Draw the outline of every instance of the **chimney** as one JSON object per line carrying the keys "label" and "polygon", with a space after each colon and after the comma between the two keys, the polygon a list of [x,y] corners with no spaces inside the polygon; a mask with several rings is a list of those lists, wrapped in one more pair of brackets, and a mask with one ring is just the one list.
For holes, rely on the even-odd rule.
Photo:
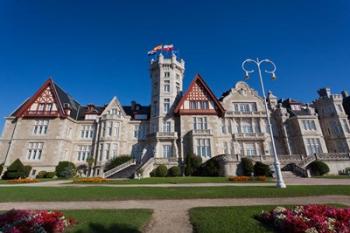
{"label": "chimney", "polygon": [[322,88],[318,90],[318,93],[320,97],[330,97],[331,95],[331,89],[329,88]]}
{"label": "chimney", "polygon": [[136,105],[137,105],[136,101],[131,101],[131,107],[132,111],[135,111],[136,109]]}

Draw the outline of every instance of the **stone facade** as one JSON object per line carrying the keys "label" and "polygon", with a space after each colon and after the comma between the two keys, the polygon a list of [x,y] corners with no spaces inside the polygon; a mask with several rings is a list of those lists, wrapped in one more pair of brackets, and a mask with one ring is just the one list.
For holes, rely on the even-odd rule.
{"label": "stone facade", "polygon": [[[97,106],[92,104],[82,105],[72,98],[51,79],[47,80],[37,92],[27,100],[6,119],[0,142],[0,163],[5,163],[5,168],[18,158],[25,164],[33,167],[32,176],[43,170],[52,171],[59,161],[72,161],[77,165],[86,164],[88,158],[93,158],[93,176],[104,176],[103,168],[106,162],[115,157],[122,155],[130,155],[137,161],[142,161],[143,170],[148,173],[160,163],[169,166],[182,165],[185,157],[190,154],[200,155],[204,161],[219,155],[226,155],[235,161],[244,156],[272,161],[271,137],[268,128],[263,98],[245,82],[239,81],[218,99],[213,93],[200,75],[196,75],[187,90],[183,93],[183,85],[185,62],[174,55],[166,57],[161,54],[156,60],[152,60],[150,66],[150,76],[152,88],[150,106],[142,106],[134,102],[124,107],[115,97],[105,106]],[[309,156],[331,152],[349,153],[350,143],[350,134],[348,116],[342,107],[343,95],[331,95],[329,89],[321,89],[319,98],[309,105],[291,99],[280,100],[270,92],[267,98],[278,155],[282,157]]]}

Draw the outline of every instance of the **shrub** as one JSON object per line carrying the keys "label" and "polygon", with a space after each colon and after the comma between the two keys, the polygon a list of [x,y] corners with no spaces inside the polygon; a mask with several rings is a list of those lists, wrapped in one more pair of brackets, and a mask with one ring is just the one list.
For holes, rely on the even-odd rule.
{"label": "shrub", "polygon": [[272,172],[269,166],[270,165],[267,165],[261,162],[256,162],[254,166],[254,175],[257,176],[268,176],[266,177],[272,176]]}
{"label": "shrub", "polygon": [[203,176],[215,177],[219,176],[220,170],[220,168],[218,160],[215,158],[213,158],[209,160],[202,164],[201,165],[197,170],[194,175]]}
{"label": "shrub", "polygon": [[57,177],[66,178],[70,178],[76,175],[76,169],[75,165],[71,162],[67,161],[61,161],[56,167],[56,173]]}
{"label": "shrub", "polygon": [[167,176],[168,170],[166,166],[164,165],[159,165],[155,170],[155,176],[158,177],[163,177]]}
{"label": "shrub", "polygon": [[350,177],[350,167],[346,167],[348,168],[343,169],[345,170],[339,171],[339,175],[349,175]]}
{"label": "shrub", "polygon": [[7,181],[10,184],[21,184],[32,183],[36,183],[40,181],[36,179],[27,178],[23,178],[25,179],[19,178],[21,179],[15,179]]}
{"label": "shrub", "polygon": [[113,158],[107,162],[104,168],[104,171],[107,171],[112,169],[132,159],[131,156],[127,155],[123,155]]}
{"label": "shrub", "polygon": [[233,177],[229,177],[229,181],[236,182],[246,182],[252,179],[251,178],[250,176],[235,176]]}
{"label": "shrub", "polygon": [[109,181],[105,178],[99,177],[90,177],[86,178],[82,178],[74,179],[73,183],[103,183]]}
{"label": "shrub", "polygon": [[28,165],[26,165],[27,166],[24,166],[26,178],[27,177],[29,176],[32,169],[32,167]]}
{"label": "shrub", "polygon": [[57,233],[61,233],[65,232],[68,227],[75,224],[75,220],[71,218],[66,218],[62,212],[55,211],[39,210],[17,210],[13,209],[11,210],[0,214],[0,230],[7,233],[12,232],[22,233],[27,232],[36,232]]}
{"label": "shrub", "polygon": [[251,176],[252,172],[253,174],[254,169],[252,160],[247,158],[242,158],[241,161],[240,165],[242,169],[242,172],[244,176]]}
{"label": "shrub", "polygon": [[153,169],[150,173],[150,177],[155,177],[156,175],[155,171],[156,173],[156,169]]}
{"label": "shrub", "polygon": [[48,178],[53,179],[51,178],[55,177],[56,173],[54,171],[52,172],[47,172],[44,177],[44,178]]}
{"label": "shrub", "polygon": [[178,166],[175,166],[171,167],[168,171],[168,176],[173,177],[175,177],[180,176],[181,172],[179,167]]}
{"label": "shrub", "polygon": [[190,176],[196,173],[197,169],[201,166],[202,162],[202,158],[200,156],[192,155],[194,154],[190,154],[186,156],[185,161],[185,174],[186,176]]}
{"label": "shrub", "polygon": [[321,161],[317,160],[315,161],[314,161],[307,166],[308,169],[310,169],[312,175],[317,176],[321,176],[329,172],[329,168],[327,164]]}
{"label": "shrub", "polygon": [[40,171],[36,176],[37,179],[40,179],[45,178],[46,174],[47,176],[47,171]]}
{"label": "shrub", "polygon": [[271,228],[273,228],[273,232],[287,232],[291,233],[302,232],[314,233],[319,232],[333,232],[344,233],[349,232],[350,226],[350,208],[339,208],[322,205],[305,205],[303,206],[296,206],[291,208],[277,207],[270,211],[264,211],[260,214],[254,217]]}
{"label": "shrub", "polygon": [[5,179],[12,179],[25,178],[26,176],[26,171],[25,167],[22,162],[18,159],[16,159],[7,169],[3,177]]}

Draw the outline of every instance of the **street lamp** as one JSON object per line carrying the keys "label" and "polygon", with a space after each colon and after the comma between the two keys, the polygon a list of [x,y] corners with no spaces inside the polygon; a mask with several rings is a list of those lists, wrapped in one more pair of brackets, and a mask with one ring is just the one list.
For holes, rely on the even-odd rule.
{"label": "street lamp", "polygon": [[265,73],[271,74],[272,81],[276,79],[275,70],[276,72],[276,67],[274,63],[268,59],[259,60],[258,57],[256,60],[250,59],[246,59],[242,64],[242,68],[245,73],[245,80],[249,79],[249,75],[255,71],[254,69],[249,69],[245,68],[246,64],[247,64],[251,63],[256,65],[259,76],[262,92],[263,95],[265,108],[267,121],[269,128],[272,145],[273,154],[274,160],[274,166],[277,180],[277,184],[276,184],[278,188],[286,188],[286,184],[284,182],[282,174],[281,169],[280,163],[278,158],[274,139],[273,133],[269,111],[267,102],[266,97],[262,74],[260,66],[264,63],[272,65],[272,69],[265,69]]}

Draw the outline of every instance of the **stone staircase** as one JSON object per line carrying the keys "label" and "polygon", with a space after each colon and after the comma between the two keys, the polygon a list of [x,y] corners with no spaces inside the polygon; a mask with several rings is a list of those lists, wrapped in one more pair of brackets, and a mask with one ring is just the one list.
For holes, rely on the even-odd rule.
{"label": "stone staircase", "polygon": [[126,168],[119,171],[108,177],[105,178],[109,178],[112,179],[119,178],[134,178],[135,174],[135,173],[137,170],[139,166],[140,165],[135,164],[133,165],[131,165],[127,167]]}
{"label": "stone staircase", "polygon": [[298,176],[293,173],[294,172],[288,171],[282,171],[282,174],[283,178],[297,178]]}

